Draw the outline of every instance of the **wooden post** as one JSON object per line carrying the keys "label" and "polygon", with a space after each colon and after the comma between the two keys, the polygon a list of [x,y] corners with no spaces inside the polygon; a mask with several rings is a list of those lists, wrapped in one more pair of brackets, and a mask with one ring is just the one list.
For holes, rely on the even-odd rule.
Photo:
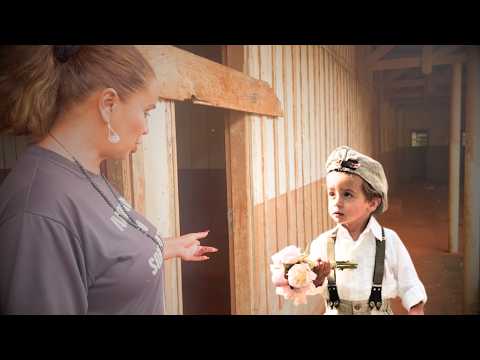
{"label": "wooden post", "polygon": [[433,46],[429,45],[425,45],[422,49],[422,70],[423,74],[428,75],[432,74],[432,62]]}
{"label": "wooden post", "polygon": [[[250,133],[250,123],[245,113],[230,110],[225,130],[228,203],[228,227],[229,231],[231,307],[232,314],[243,315],[252,314],[253,304],[252,298],[253,294],[252,264],[253,238],[252,221],[253,217],[250,170],[250,149],[249,145]],[[244,46],[234,46],[226,47],[223,63],[242,72],[244,65]]]}
{"label": "wooden post", "polygon": [[479,262],[480,252],[480,232],[479,225],[480,203],[480,189],[478,185],[480,182],[480,49],[477,45],[469,49],[469,56],[467,64],[466,89],[466,132],[465,155],[464,216],[464,312],[470,314],[479,313],[479,298],[480,266]]}
{"label": "wooden post", "polygon": [[453,73],[452,76],[452,85],[450,113],[450,130],[449,153],[449,252],[453,253],[457,253],[459,248],[459,241],[458,237],[459,229],[459,196],[460,188],[459,184],[460,168],[460,144],[461,122],[461,95],[462,73],[462,63],[457,63],[452,66]]}

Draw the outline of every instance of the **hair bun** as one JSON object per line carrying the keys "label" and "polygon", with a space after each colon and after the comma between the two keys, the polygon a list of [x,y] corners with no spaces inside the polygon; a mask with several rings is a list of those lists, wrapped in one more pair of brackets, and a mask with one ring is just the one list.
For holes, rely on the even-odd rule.
{"label": "hair bun", "polygon": [[53,52],[55,57],[60,63],[64,63],[66,62],[74,55],[80,50],[80,46],[76,45],[65,45],[63,46],[53,46]]}

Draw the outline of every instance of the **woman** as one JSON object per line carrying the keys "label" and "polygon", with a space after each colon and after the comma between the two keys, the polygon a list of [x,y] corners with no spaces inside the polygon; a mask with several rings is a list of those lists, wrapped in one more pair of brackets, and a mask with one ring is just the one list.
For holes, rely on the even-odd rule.
{"label": "woman", "polygon": [[26,150],[0,188],[0,313],[43,314],[162,314],[164,310],[163,260],[178,257],[190,261],[208,260],[207,254],[218,249],[200,245],[200,240],[208,235],[208,231],[167,239],[160,237],[154,226],[132,208],[100,173],[100,164],[107,159],[124,159],[135,150],[148,130],[147,120],[157,101],[158,85],[153,69],[134,46],[12,46],[0,50],[0,104],[1,130],[17,134],[30,134],[36,142]]}

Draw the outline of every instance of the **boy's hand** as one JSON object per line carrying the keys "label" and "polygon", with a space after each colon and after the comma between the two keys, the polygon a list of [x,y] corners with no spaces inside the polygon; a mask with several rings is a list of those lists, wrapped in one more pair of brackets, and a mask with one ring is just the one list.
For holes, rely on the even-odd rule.
{"label": "boy's hand", "polygon": [[314,285],[317,287],[322,285],[325,279],[329,274],[331,270],[331,265],[328,261],[324,261],[318,260],[318,265],[313,268],[313,271],[317,274],[317,278],[318,279],[314,280]]}
{"label": "boy's hand", "polygon": [[417,304],[413,306],[412,306],[408,312],[408,315],[424,315],[424,306],[423,302],[421,302]]}

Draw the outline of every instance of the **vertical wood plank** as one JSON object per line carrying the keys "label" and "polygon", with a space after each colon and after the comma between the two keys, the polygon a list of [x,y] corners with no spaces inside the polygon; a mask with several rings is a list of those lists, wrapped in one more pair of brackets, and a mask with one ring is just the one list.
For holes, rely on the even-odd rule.
{"label": "vertical wood plank", "polygon": [[17,159],[22,155],[25,150],[27,146],[27,142],[28,140],[26,136],[17,136],[15,139],[15,143],[16,159]]}
{"label": "vertical wood plank", "polygon": [[131,155],[131,173],[132,195],[132,204],[136,211],[137,211],[143,215],[145,215],[145,200],[146,196],[145,191],[144,164],[144,159],[143,144],[139,146],[136,153]]}
{"label": "vertical wood plank", "polygon": [[[252,173],[256,175],[252,177],[254,208],[254,238],[253,257],[254,261],[253,276],[254,283],[253,288],[253,314],[264,314],[267,310],[267,284],[265,281],[265,268],[266,264],[265,251],[265,220],[264,216],[265,212],[264,207],[265,207],[263,157],[262,121],[259,116],[252,115],[252,148],[251,152],[252,158]],[[248,72],[250,76],[260,79],[260,56],[259,45],[248,46]]]}
{"label": "vertical wood plank", "polygon": [[[226,141],[227,161],[226,165],[229,200],[229,223],[230,275],[232,311],[235,314],[251,314],[253,309],[252,301],[253,285],[253,224],[254,218],[251,188],[251,146],[251,119],[243,112],[230,111],[228,125],[226,129],[227,134]],[[227,46],[226,53],[226,64],[240,71],[246,71],[248,47],[244,46]]]}
{"label": "vertical wood plank", "polygon": [[[157,228],[161,237],[166,237],[179,235],[178,212],[178,194],[176,174],[176,152],[174,126],[174,104],[170,101],[159,101],[156,108],[152,113],[150,135],[145,137],[143,148],[144,159],[145,191],[148,195],[145,200],[145,213],[147,217]],[[165,288],[165,310],[167,314],[182,314],[181,275],[180,261],[176,259],[166,260],[164,268]]]}
{"label": "vertical wood plank", "polygon": [[5,159],[4,142],[4,135],[0,134],[0,169],[5,169]]}
{"label": "vertical wood plank", "polygon": [[311,187],[309,186],[311,182],[311,148],[310,133],[309,94],[308,95],[309,86],[308,59],[307,46],[303,45],[300,49],[301,53],[301,97],[302,105],[301,109],[302,127],[302,146],[303,168],[303,184],[304,212],[303,212],[305,228],[305,236],[302,248],[305,249],[307,244],[311,239],[312,235],[312,220]]}
{"label": "vertical wood plank", "polygon": [[[271,255],[277,251],[276,214],[275,198],[276,196],[276,183],[275,178],[276,176],[275,147],[273,119],[265,116],[262,119],[263,155],[264,163],[264,205],[265,229],[265,267],[263,273],[265,280],[267,292],[267,304],[266,313],[269,313],[278,311],[278,303],[274,288],[271,283],[270,278],[269,260]],[[264,45],[260,47],[260,79],[267,82],[272,87],[272,79],[273,72],[272,45]]]}
{"label": "vertical wood plank", "polygon": [[287,181],[287,228],[288,234],[287,239],[289,245],[298,245],[297,232],[296,190],[296,161],[295,128],[294,89],[293,74],[294,70],[293,61],[293,51],[292,46],[283,46],[284,54],[283,52],[285,82],[284,93],[285,95],[286,137]]}
{"label": "vertical wood plank", "polygon": [[302,117],[301,106],[302,102],[301,95],[301,79],[300,75],[301,67],[301,63],[300,46],[296,45],[293,48],[293,64],[294,74],[293,78],[294,100],[294,122],[295,144],[295,161],[296,165],[295,176],[296,211],[297,229],[297,242],[299,247],[303,248],[305,243],[305,233],[304,210],[303,175],[302,130]]}
{"label": "vertical wood plank", "polygon": [[[277,227],[276,231],[277,237],[277,248],[281,249],[287,246],[287,204],[286,200],[287,186],[286,142],[286,131],[285,133],[286,122],[284,117],[280,117],[274,122],[275,140],[275,163],[277,164],[276,171],[276,184],[277,194],[276,192]],[[285,110],[284,87],[283,54],[283,46],[274,46],[273,51],[274,65],[274,76],[273,80],[275,92]]]}
{"label": "vertical wood plank", "polygon": [[311,145],[310,155],[311,161],[311,180],[309,186],[311,190],[311,200],[310,200],[312,209],[311,213],[312,221],[312,232],[308,244],[318,233],[318,217],[317,194],[316,183],[317,185],[318,151],[318,146],[317,127],[318,119],[316,111],[315,76],[314,70],[315,64],[315,46],[311,45],[308,48],[308,63],[309,83],[308,81],[309,89],[309,111],[310,117],[309,121]]}
{"label": "vertical wood plank", "polygon": [[317,147],[317,173],[316,190],[317,194],[316,201],[317,205],[318,227],[317,236],[324,231],[323,220],[323,215],[324,209],[322,203],[322,195],[321,190],[323,159],[323,151],[325,140],[322,129],[324,120],[323,111],[323,101],[324,93],[322,89],[322,76],[321,63],[322,50],[320,46],[315,46],[314,72],[315,80],[315,107],[317,123],[316,121]]}

